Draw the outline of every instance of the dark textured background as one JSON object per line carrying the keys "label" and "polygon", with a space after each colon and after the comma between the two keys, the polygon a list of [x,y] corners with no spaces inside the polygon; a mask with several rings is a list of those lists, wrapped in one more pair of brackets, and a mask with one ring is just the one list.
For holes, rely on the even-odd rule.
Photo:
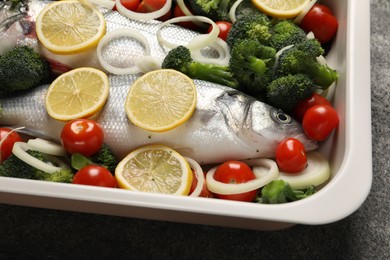
{"label": "dark textured background", "polygon": [[4,205],[0,205],[0,259],[38,259],[53,258],[57,259],[80,258],[87,259],[94,258],[101,259],[110,257],[119,258],[137,258],[158,259],[170,256],[175,258],[260,259],[390,259],[390,178],[389,174],[390,162],[390,125],[389,121],[390,79],[389,61],[390,29],[389,23],[390,7],[390,0],[371,0],[371,45],[373,164],[373,183],[371,192],[364,204],[352,215],[338,222],[321,226],[308,226],[298,225],[286,230],[274,232],[265,232],[144,220],[41,209]]}

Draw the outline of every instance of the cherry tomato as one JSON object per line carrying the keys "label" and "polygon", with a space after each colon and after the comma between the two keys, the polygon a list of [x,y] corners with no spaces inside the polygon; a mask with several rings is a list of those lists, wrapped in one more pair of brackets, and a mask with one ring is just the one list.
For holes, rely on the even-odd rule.
{"label": "cherry tomato", "polygon": [[297,173],[302,171],[306,167],[307,163],[307,158],[306,151],[304,146],[298,139],[292,138],[288,138],[278,144],[276,151],[276,161],[280,170],[287,173]]}
{"label": "cherry tomato", "polygon": [[295,118],[301,122],[302,122],[304,115],[309,108],[315,105],[319,105],[319,104],[332,106],[330,102],[326,99],[320,95],[316,93],[313,93],[312,96],[298,103],[294,109],[293,113]]}
{"label": "cherry tomato", "polygon": [[92,155],[98,152],[101,148],[103,143],[104,135],[102,127],[96,122],[92,120],[86,119],[77,119],[69,122],[65,124],[62,130],[61,135],[61,141],[63,146],[67,152],[71,154],[75,153],[79,153],[87,157]]}
{"label": "cherry tomato", "polygon": [[[236,184],[243,183],[247,182],[256,178],[256,177],[250,167],[246,164],[242,162],[238,161],[228,161],[218,166],[218,167],[214,175],[215,180],[225,183],[231,183]],[[239,201],[245,201],[249,202],[254,200],[257,194],[258,189],[243,193],[227,195],[215,194],[217,198],[223,199]]]}
{"label": "cherry tomato", "polygon": [[323,5],[319,4],[315,4],[305,16],[301,22],[300,27],[307,32],[313,32],[316,38],[322,43],[326,43],[332,40],[337,32],[338,26],[338,22],[331,12],[329,8]]}
{"label": "cherry tomato", "polygon": [[[218,37],[226,41],[227,36],[231,29],[232,25],[232,23],[225,21],[217,21],[216,23],[220,30]],[[211,32],[212,28],[212,26],[210,26],[208,30],[208,33]]]}
{"label": "cherry tomato", "polygon": [[[136,10],[138,12],[143,13],[147,13],[155,11],[160,9],[165,5],[166,1],[167,0],[142,0],[140,4],[138,6]],[[171,12],[169,10],[166,14],[158,18],[158,20],[163,21],[169,20],[171,16]]]}
{"label": "cherry tomato", "polygon": [[0,127],[0,163],[1,163],[7,159],[8,159],[12,152],[12,149],[15,142],[23,141],[20,135],[16,132],[9,128],[4,127]]}
{"label": "cherry tomato", "polygon": [[[199,28],[195,23],[191,22],[177,22],[179,23],[175,23],[178,25],[194,31],[199,30]],[[181,9],[179,5],[176,5],[174,8],[173,13],[173,17],[179,17],[186,16]],[[189,7],[187,5],[187,7],[190,11],[192,13]]]}
{"label": "cherry tomato", "polygon": [[[138,6],[139,6],[140,2],[140,0],[122,0],[120,1],[123,6],[127,9],[132,11],[136,11]],[[114,6],[114,10],[116,10],[116,6]]]}
{"label": "cherry tomato", "polygon": [[302,126],[307,136],[312,139],[318,141],[322,141],[326,139],[330,134],[338,125],[339,119],[337,111],[330,106],[326,105],[315,105],[307,110],[305,114],[302,122]]}
{"label": "cherry tomato", "polygon": [[117,186],[115,177],[105,168],[101,166],[93,165],[89,165],[82,168],[74,175],[73,182],[75,184],[79,184],[95,186],[108,187],[114,188]]}
{"label": "cherry tomato", "polygon": [[[206,183],[207,182],[204,182],[202,190],[199,196],[200,197],[205,197],[210,198],[214,197],[214,194],[208,190]],[[196,174],[193,171],[193,181],[190,190],[189,194],[191,194],[195,189],[197,185],[198,181]]]}

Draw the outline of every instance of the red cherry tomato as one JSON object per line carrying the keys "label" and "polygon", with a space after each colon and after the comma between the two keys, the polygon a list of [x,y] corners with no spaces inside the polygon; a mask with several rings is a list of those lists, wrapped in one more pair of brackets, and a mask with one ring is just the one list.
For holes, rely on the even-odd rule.
{"label": "red cherry tomato", "polygon": [[93,165],[89,165],[82,168],[74,175],[73,182],[75,184],[79,184],[95,186],[108,187],[114,188],[117,186],[115,177],[105,168],[101,166]]}
{"label": "red cherry tomato", "polygon": [[[207,182],[204,182],[202,190],[199,196],[200,197],[205,197],[210,198],[214,197],[214,194],[208,190],[206,183]],[[190,190],[189,194],[191,194],[195,189],[198,183],[198,180],[196,175],[193,171],[193,181]]]}
{"label": "red cherry tomato", "polygon": [[[216,23],[220,30],[218,37],[226,41],[227,36],[231,29],[232,25],[232,23],[225,21],[217,21]],[[212,29],[212,26],[210,26],[207,32],[210,33]]]}
{"label": "red cherry tomato", "polygon": [[[242,162],[238,161],[229,161],[219,165],[214,175],[214,179],[220,182],[238,184],[247,182],[256,178],[256,177],[250,167],[246,164]],[[243,193],[228,195],[215,194],[217,198],[223,199],[239,201],[245,201],[249,202],[254,200],[257,194],[258,189]]]}
{"label": "red cherry tomato", "polygon": [[23,141],[20,135],[16,132],[9,128],[4,127],[0,127],[0,163],[1,163],[7,159],[8,159],[12,152],[12,149],[15,142],[18,142]]}
{"label": "red cherry tomato", "polygon": [[327,105],[332,106],[330,102],[326,99],[320,95],[316,93],[313,93],[312,96],[302,101],[296,105],[293,112],[294,116],[298,121],[302,122],[304,115],[309,108],[315,105]]}
{"label": "red cherry tomato", "polygon": [[62,130],[61,135],[61,141],[63,146],[67,152],[71,154],[75,153],[79,153],[85,156],[90,156],[98,152],[101,148],[103,143],[104,135],[102,127],[96,122],[92,120],[86,119],[77,119],[69,122],[65,124]]}
{"label": "red cherry tomato", "polygon": [[307,163],[307,158],[306,151],[304,146],[298,139],[292,138],[288,138],[280,143],[277,147],[276,152],[276,161],[280,170],[287,173],[297,173],[301,171],[306,167]]}
{"label": "red cherry tomato", "polygon": [[315,4],[305,16],[301,22],[300,27],[307,32],[313,32],[316,38],[322,43],[326,43],[333,39],[337,31],[338,27],[338,22],[331,12],[329,8],[323,5],[319,4]]}
{"label": "red cherry tomato", "polygon": [[[139,6],[140,2],[140,0],[122,0],[120,1],[123,6],[127,9],[132,11],[136,11],[138,6]],[[114,6],[114,10],[116,10],[116,6]]]}
{"label": "red cherry tomato", "polygon": [[302,126],[307,136],[312,139],[318,141],[324,141],[330,134],[338,125],[339,119],[337,111],[330,106],[326,105],[315,105],[307,110],[305,114],[302,122]]}
{"label": "red cherry tomato", "polygon": [[[175,23],[178,25],[194,31],[199,30],[199,28],[195,23],[191,22],[177,22],[179,23]],[[186,16],[181,9],[179,5],[176,5],[174,8],[173,13],[173,17],[179,17]],[[189,7],[187,5],[187,7],[190,11],[192,13]]]}
{"label": "red cherry tomato", "polygon": [[[142,0],[140,4],[138,6],[136,10],[136,12],[145,13],[147,13],[155,11],[160,9],[165,5],[166,1],[167,0]],[[171,16],[171,12],[169,10],[166,14],[158,18],[158,20],[163,21],[169,20]]]}

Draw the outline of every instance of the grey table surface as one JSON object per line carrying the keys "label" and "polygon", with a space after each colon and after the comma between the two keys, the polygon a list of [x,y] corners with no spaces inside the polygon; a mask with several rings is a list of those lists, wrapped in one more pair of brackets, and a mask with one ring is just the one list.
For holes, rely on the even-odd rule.
{"label": "grey table surface", "polygon": [[39,259],[51,258],[55,259],[82,258],[138,258],[157,259],[171,257],[179,258],[250,259],[390,259],[390,177],[389,173],[390,163],[390,101],[390,0],[371,0],[371,76],[372,110],[373,172],[372,190],[364,204],[354,213],[348,217],[335,223],[318,226],[298,225],[282,231],[266,232],[207,226],[174,223],[51,210],[0,204],[0,259]]}

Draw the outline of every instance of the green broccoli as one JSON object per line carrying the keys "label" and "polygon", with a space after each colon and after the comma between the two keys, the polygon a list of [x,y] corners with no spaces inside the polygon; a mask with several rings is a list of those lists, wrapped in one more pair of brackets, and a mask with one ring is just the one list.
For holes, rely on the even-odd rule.
{"label": "green broccoli", "polygon": [[116,158],[109,146],[105,144],[103,144],[102,148],[94,155],[90,157],[86,157],[78,153],[72,154],[71,159],[71,164],[74,169],[79,170],[84,167],[88,165],[98,165],[102,166],[106,168],[114,175],[115,171],[115,169],[118,163]]}
{"label": "green broccoli", "polygon": [[199,62],[197,62],[192,59],[190,50],[184,46],[179,46],[169,51],[167,55],[164,59],[162,65],[162,69],[174,69],[179,71],[185,74],[191,78],[203,80],[212,82],[235,88],[238,87],[238,82],[233,78],[232,74],[229,69],[229,66],[223,66],[211,64],[207,64]]}
{"label": "green broccoli", "polygon": [[194,15],[206,16],[207,17],[215,21],[223,20],[224,21],[230,21],[229,15],[229,11],[234,2],[235,1],[229,0],[189,0],[189,5]]}
{"label": "green broccoli", "polygon": [[284,76],[280,77],[272,81],[266,88],[266,95],[267,103],[283,110],[286,112],[290,112],[299,102],[311,96],[317,88],[314,83],[310,78],[310,77],[304,74],[298,74],[292,75],[291,74]]}
{"label": "green broccoli", "polygon": [[271,36],[269,40],[270,46],[274,47],[277,51],[287,46],[297,44],[306,40],[306,34],[304,30],[300,28],[300,27],[290,20],[280,20],[276,24],[272,26],[271,32]]}
{"label": "green broccoli", "polygon": [[18,91],[27,90],[44,83],[49,79],[51,74],[48,62],[41,58],[40,55],[31,48],[27,46],[23,46],[19,47],[16,47],[0,57],[0,93],[6,95],[11,94]]}
{"label": "green broccoli", "polygon": [[38,180],[55,182],[68,183],[72,183],[74,175],[74,172],[70,169],[63,169],[53,173],[49,173],[41,171],[36,171],[34,177],[34,179]]}
{"label": "green broccoli", "polygon": [[[11,153],[11,156],[0,165],[0,176],[9,177],[39,180],[57,182],[71,183],[73,179],[73,173],[71,169],[63,169],[53,173],[48,173],[37,169],[21,160],[17,157]],[[36,158],[42,161],[46,161],[46,155],[38,151],[27,150],[27,153]]]}
{"label": "green broccoli", "polygon": [[336,81],[338,77],[338,73],[334,70],[330,68],[327,64],[320,63],[316,58],[323,55],[324,51],[319,42],[315,39],[308,39],[295,45],[291,48],[283,52],[279,57],[275,65],[275,73],[277,77],[286,75],[290,74],[294,74],[301,73],[306,74],[313,80],[314,84],[324,89],[328,88],[330,85]]}
{"label": "green broccoli", "polygon": [[229,65],[234,77],[240,82],[240,86],[242,86],[244,92],[255,96],[263,92],[268,84],[270,79],[270,74],[269,67],[272,67],[274,62],[276,51],[274,48],[262,45],[259,41],[252,39],[242,39],[235,43],[231,51],[231,57]]}
{"label": "green broccoli", "polygon": [[316,192],[315,186],[310,186],[303,190],[298,190],[292,189],[290,185],[286,181],[282,180],[274,180],[261,189],[261,198],[257,198],[257,201],[266,204],[273,204],[290,202],[298,200],[303,199],[312,195]]}
{"label": "green broccoli", "polygon": [[257,40],[264,45],[269,45],[269,40],[271,36],[270,28],[271,22],[269,18],[263,13],[258,14],[249,16],[245,16],[239,19],[233,23],[229,33],[228,34],[226,41],[229,47],[232,48],[235,42],[237,42],[243,39],[253,39]]}

